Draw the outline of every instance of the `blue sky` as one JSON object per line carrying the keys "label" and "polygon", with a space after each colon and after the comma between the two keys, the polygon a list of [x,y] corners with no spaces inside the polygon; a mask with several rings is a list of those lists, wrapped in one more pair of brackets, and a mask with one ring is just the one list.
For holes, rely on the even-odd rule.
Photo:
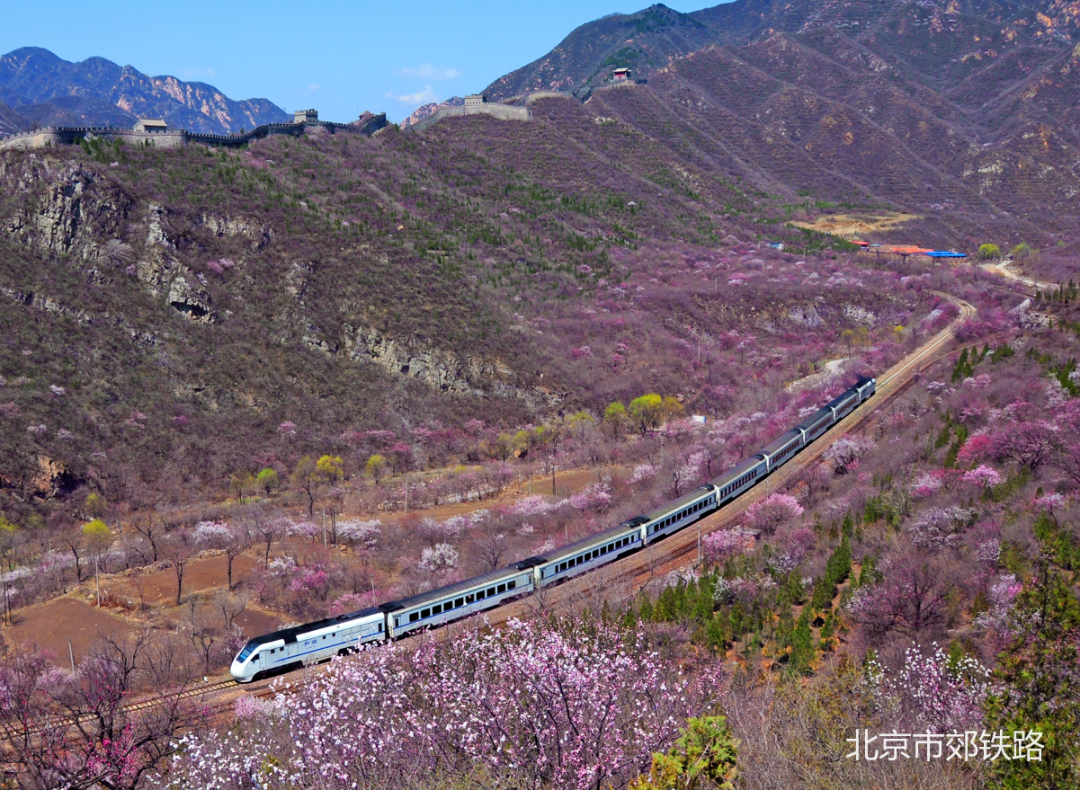
{"label": "blue sky", "polygon": [[[266,97],[287,111],[314,106],[326,120],[349,121],[361,110],[386,111],[391,120],[400,120],[421,104],[478,91],[498,77],[545,54],[576,26],[610,13],[637,11],[651,3],[647,0],[545,0],[527,2],[399,0],[395,2],[290,1],[262,0],[255,2],[140,2],[106,0],[102,3],[60,1],[45,5],[23,0],[1,0],[0,54],[24,46],[41,46],[72,62],[97,55],[155,76],[164,74],[210,83],[234,99]],[[667,1],[668,6],[684,13],[716,4],[719,0]]]}

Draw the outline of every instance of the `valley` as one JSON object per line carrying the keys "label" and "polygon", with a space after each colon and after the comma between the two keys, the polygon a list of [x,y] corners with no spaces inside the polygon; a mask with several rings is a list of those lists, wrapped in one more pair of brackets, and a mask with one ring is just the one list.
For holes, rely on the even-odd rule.
{"label": "valley", "polygon": [[[1080,619],[1080,338],[1075,101],[1077,8],[1057,0],[870,2],[739,0],[686,14],[659,5],[582,24],[546,54],[463,98],[446,98],[462,70],[428,63],[395,71],[422,75],[406,124],[365,112],[359,124],[324,123],[313,109],[290,116],[267,99],[233,100],[212,85],[154,76],[95,57],[73,62],[30,46],[0,58],[0,134],[86,124],[127,128],[157,116],[191,132],[174,145],[119,131],[0,147],[0,761],[12,790],[188,788],[633,788],[939,787],[954,790],[1074,786]],[[315,653],[333,623],[392,615],[400,601],[510,568],[596,569],[420,635],[343,655],[240,687],[230,682],[240,651],[299,644],[298,631],[251,640],[308,623]],[[851,759],[851,736],[891,733],[1016,733],[1045,759]],[[768,476],[715,512],[663,510],[740,465],[763,463]],[[596,544],[560,568],[564,547],[648,514],[672,534],[640,549]],[[817,437],[813,414],[869,376],[877,393]],[[413,623],[510,591],[505,586],[418,605]],[[762,450],[795,425],[803,450]]]}

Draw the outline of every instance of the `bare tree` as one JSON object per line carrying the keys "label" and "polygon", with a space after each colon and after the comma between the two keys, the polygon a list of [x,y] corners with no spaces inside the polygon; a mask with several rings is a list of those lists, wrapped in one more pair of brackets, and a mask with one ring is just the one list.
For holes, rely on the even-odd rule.
{"label": "bare tree", "polygon": [[219,592],[212,598],[212,604],[220,611],[225,631],[232,631],[236,626],[235,621],[246,609],[250,599],[245,595],[224,594]]}
{"label": "bare tree", "polygon": [[496,532],[495,526],[491,526],[485,529],[477,544],[477,552],[489,570],[495,570],[500,567],[508,550],[506,535],[501,532]]}
{"label": "bare tree", "polygon": [[163,520],[155,520],[153,513],[148,512],[144,512],[132,519],[132,525],[136,532],[145,538],[150,545],[152,553],[152,560],[155,564],[158,561],[159,543],[165,528]]}
{"label": "bare tree", "polygon": [[71,552],[74,558],[77,578],[77,583],[81,583],[83,577],[82,570],[81,561],[85,547],[84,539],[81,528],[76,528],[66,531],[63,538],[65,544]]}
{"label": "bare tree", "polygon": [[229,631],[222,608],[215,602],[208,604],[202,602],[196,597],[191,597],[188,603],[188,610],[182,628],[184,634],[202,660],[204,674],[210,674],[212,665],[223,647]]}
{"label": "bare tree", "polygon": [[308,500],[309,517],[313,517],[313,512],[318,487],[323,477],[315,461],[309,456],[305,456],[298,463],[292,475],[292,479],[297,488],[305,494]]}
{"label": "bare tree", "polygon": [[[37,655],[17,654],[0,665],[0,685],[6,691],[0,733],[0,766],[16,786],[31,788],[65,787],[82,790],[98,786],[128,790],[138,787],[146,773],[178,748],[178,732],[202,724],[202,716],[194,704],[183,699],[184,684],[153,684],[153,672],[149,670],[153,639],[147,631],[132,636],[99,641],[80,664],[78,673],[56,673],[45,659]],[[135,710],[128,703],[133,692],[148,690],[153,704]]]}
{"label": "bare tree", "polygon": [[263,513],[253,513],[253,524],[255,532],[259,535],[261,542],[265,542],[264,565],[268,569],[269,556],[273,542],[281,537],[283,530],[283,524],[281,519],[277,517],[270,517]]}
{"label": "bare tree", "polygon": [[177,581],[177,590],[175,602],[176,606],[180,606],[182,597],[182,586],[187,564],[194,555],[196,547],[187,532],[183,530],[177,530],[170,534],[169,539],[164,548],[164,553],[171,564]]}

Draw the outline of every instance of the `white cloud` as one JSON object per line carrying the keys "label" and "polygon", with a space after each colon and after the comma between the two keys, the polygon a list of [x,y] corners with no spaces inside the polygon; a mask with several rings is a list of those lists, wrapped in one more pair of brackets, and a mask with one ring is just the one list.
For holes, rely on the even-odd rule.
{"label": "white cloud", "polygon": [[426,63],[415,67],[410,67],[404,68],[397,72],[399,75],[427,80],[442,80],[453,79],[462,75],[461,71],[455,68],[449,67],[438,67],[430,63]]}
{"label": "white cloud", "polygon": [[387,92],[387,98],[393,99],[404,104],[420,105],[439,101],[438,97],[429,85],[422,90],[415,93],[402,95],[396,95],[391,92]]}
{"label": "white cloud", "polygon": [[321,85],[318,83],[313,83],[307,87],[297,92],[299,95],[312,94],[318,93],[321,89]]}
{"label": "white cloud", "polygon": [[201,78],[212,78],[217,75],[214,69],[207,67],[205,68],[181,68],[179,72],[181,79],[185,81],[190,81],[197,80]]}

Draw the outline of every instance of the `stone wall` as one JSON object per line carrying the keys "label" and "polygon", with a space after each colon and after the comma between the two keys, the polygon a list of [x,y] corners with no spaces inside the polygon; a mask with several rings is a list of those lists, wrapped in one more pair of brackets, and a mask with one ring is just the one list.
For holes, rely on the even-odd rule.
{"label": "stone wall", "polygon": [[525,98],[525,104],[528,105],[542,99],[555,98],[574,98],[573,94],[568,92],[550,91],[539,91],[528,94]]}
{"label": "stone wall", "polygon": [[528,107],[514,106],[496,103],[481,103],[458,107],[444,107],[431,116],[409,127],[409,131],[420,131],[445,118],[484,114],[504,120],[529,121],[533,120],[533,113]]}
{"label": "stone wall", "polygon": [[273,135],[301,136],[307,128],[317,126],[333,134],[341,131],[369,136],[387,125],[385,113],[362,118],[360,123],[346,124],[322,121],[316,124],[294,123],[264,124],[242,134],[220,135],[191,132],[184,130],[169,131],[164,133],[148,133],[110,127],[53,127],[15,134],[0,138],[0,151],[37,149],[52,146],[77,144],[89,135],[109,141],[119,139],[128,144],[147,145],[163,148],[173,148],[192,143],[229,147],[239,147],[251,141]]}

